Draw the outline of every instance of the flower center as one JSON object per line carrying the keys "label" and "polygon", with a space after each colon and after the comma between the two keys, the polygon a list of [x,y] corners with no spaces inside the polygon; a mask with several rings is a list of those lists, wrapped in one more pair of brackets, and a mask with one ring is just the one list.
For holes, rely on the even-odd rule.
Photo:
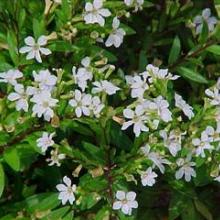
{"label": "flower center", "polygon": [[48,108],[49,106],[49,105],[48,101],[44,101],[42,104],[42,105],[44,108]]}
{"label": "flower center", "polygon": [[39,51],[40,46],[37,44],[36,43],[33,47],[33,50],[37,51],[38,49]]}

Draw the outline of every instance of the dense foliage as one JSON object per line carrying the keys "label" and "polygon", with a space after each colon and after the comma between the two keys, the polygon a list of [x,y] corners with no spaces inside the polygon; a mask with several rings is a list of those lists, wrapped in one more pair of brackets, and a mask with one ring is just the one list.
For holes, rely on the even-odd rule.
{"label": "dense foliage", "polygon": [[218,19],[220,15],[220,0],[214,0],[57,0],[0,0],[0,187],[0,220],[20,219],[109,220],[119,219],[136,220],[182,219],[187,220],[220,219],[219,209],[220,201],[220,79],[220,23]]}

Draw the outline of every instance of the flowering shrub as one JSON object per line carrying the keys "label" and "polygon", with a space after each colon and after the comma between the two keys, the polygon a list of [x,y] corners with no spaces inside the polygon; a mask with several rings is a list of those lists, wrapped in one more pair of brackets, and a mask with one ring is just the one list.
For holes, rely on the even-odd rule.
{"label": "flowering shrub", "polygon": [[181,219],[186,220],[219,219],[220,145],[220,72],[219,64],[220,48],[219,44],[220,28],[218,17],[220,10],[220,1],[161,0],[90,0],[86,1],[70,0],[21,0],[11,1],[1,0],[0,5],[0,142],[0,220],[20,219],[109,220],[117,219],[136,220]]}

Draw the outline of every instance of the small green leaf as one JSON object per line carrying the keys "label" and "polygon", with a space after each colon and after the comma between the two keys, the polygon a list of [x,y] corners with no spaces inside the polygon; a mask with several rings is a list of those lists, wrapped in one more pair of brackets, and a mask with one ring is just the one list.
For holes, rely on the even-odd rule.
{"label": "small green leaf", "polygon": [[4,189],[5,183],[5,176],[2,164],[0,164],[0,198],[2,194]]}
{"label": "small green leaf", "polygon": [[181,44],[180,40],[178,36],[176,36],[173,42],[170,52],[168,60],[168,63],[171,64],[175,62],[178,58],[180,54],[181,48]]}
{"label": "small green leaf", "polygon": [[208,37],[209,33],[208,25],[206,21],[203,21],[202,31],[199,37],[199,42],[201,43],[205,43]]}
{"label": "small green leaf", "polygon": [[204,206],[206,205],[197,199],[194,200],[194,201],[196,209],[197,209],[200,214],[204,217],[205,217],[206,220],[213,220],[213,219],[212,215],[207,207],[208,206]]}
{"label": "small green leaf", "polygon": [[12,60],[16,67],[18,64],[18,57],[17,42],[15,34],[11,31],[8,31],[7,36],[7,40],[9,51],[10,56]]}
{"label": "small green leaf", "polygon": [[53,211],[43,218],[41,219],[43,220],[58,219],[63,219],[62,217],[67,213],[70,208],[69,207],[68,205],[67,207],[63,207]]}
{"label": "small green leaf", "polygon": [[11,147],[11,148],[6,149],[3,156],[5,161],[6,161],[9,166],[16,171],[19,171],[20,169],[20,159],[16,148],[15,147]]}
{"label": "small green leaf", "polygon": [[220,55],[220,45],[214,45],[210,46],[206,49],[207,51],[212,53],[216,55]]}
{"label": "small green leaf", "polygon": [[41,35],[45,34],[45,24],[43,18],[42,18],[39,20],[38,20],[34,18],[33,21],[33,29],[35,38],[39,38]]}
{"label": "small green leaf", "polygon": [[198,83],[202,83],[204,84],[208,83],[207,79],[203,76],[191,69],[184,67],[179,67],[177,70],[178,73],[182,76],[190,80]]}

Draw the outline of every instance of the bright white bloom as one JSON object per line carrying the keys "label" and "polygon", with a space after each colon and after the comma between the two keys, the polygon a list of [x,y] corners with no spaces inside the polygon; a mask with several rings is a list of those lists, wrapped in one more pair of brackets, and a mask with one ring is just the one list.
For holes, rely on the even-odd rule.
{"label": "bright white bloom", "polygon": [[51,150],[50,155],[51,153],[51,158],[46,159],[47,163],[48,162],[50,163],[47,165],[51,166],[55,165],[59,167],[61,165],[60,160],[66,159],[65,158],[65,154],[59,154],[57,149],[55,150]]}
{"label": "bright white bloom", "polygon": [[144,92],[149,89],[149,86],[146,78],[143,79],[141,76],[134,76],[132,79],[127,78],[127,80],[129,79],[129,84],[131,84],[131,97],[134,98],[138,98],[142,99],[144,95]]}
{"label": "bright white bloom", "polygon": [[14,69],[11,69],[6,72],[0,73],[0,82],[8,83],[12,85],[16,85],[17,83],[17,79],[21,78],[23,77],[23,73],[18,70]]}
{"label": "bright white bloom", "polygon": [[24,110],[26,113],[28,110],[28,98],[30,94],[31,96],[31,91],[29,90],[29,86],[25,92],[25,90],[23,85],[21,84],[16,84],[14,88],[15,92],[10,93],[8,97],[8,100],[12,101],[16,101],[16,109],[17,111]]}
{"label": "bright white bloom", "polygon": [[39,71],[39,73],[36,73],[34,70],[33,73],[34,81],[38,83],[39,84],[39,88],[42,90],[52,91],[52,90],[56,84],[57,80],[57,77],[51,74],[49,70],[43,70]]}
{"label": "bright white bloom", "polygon": [[93,77],[92,70],[91,72],[90,65],[91,61],[90,57],[86,57],[82,59],[81,63],[83,67],[80,67],[77,72],[75,65],[72,69],[73,76],[75,83],[83,90],[81,91],[85,91],[85,88],[87,88],[87,81],[89,80],[91,81]]}
{"label": "bright white bloom", "polygon": [[178,79],[181,76],[173,75],[167,71],[169,70],[167,69],[160,69],[151,64],[150,64],[146,66],[147,73],[153,78],[159,79],[163,79],[174,80]]}
{"label": "bright white bloom", "polygon": [[133,130],[135,134],[136,138],[137,137],[140,135],[141,131],[149,131],[149,128],[144,125],[146,119],[147,119],[142,108],[138,106],[135,109],[135,111],[132,110],[127,108],[128,109],[124,109],[123,113],[124,117],[130,119],[129,121],[123,123],[122,130],[126,130],[129,126],[134,125]]}
{"label": "bright white bloom", "polygon": [[220,176],[217,176],[214,180],[218,182],[220,182]]}
{"label": "bright white bloom", "polygon": [[216,130],[211,126],[207,126],[205,130],[205,133],[209,136],[210,140],[210,142],[219,142],[220,140],[220,122],[217,122],[217,126]]}
{"label": "bright white bloom", "polygon": [[136,193],[132,191],[125,193],[127,192],[121,191],[117,191],[116,194],[116,199],[117,199],[113,204],[113,210],[117,210],[121,209],[122,212],[126,215],[131,215],[132,213],[132,209],[134,208],[138,208],[138,203],[135,199],[136,197]]}
{"label": "bright white bloom", "polygon": [[152,167],[149,167],[146,171],[141,174],[141,181],[143,186],[153,186],[156,182],[155,178],[158,176],[153,170],[152,172]]}
{"label": "bright white bloom", "polygon": [[116,92],[121,89],[110,82],[106,80],[102,80],[98,82],[98,81],[93,82],[94,87],[95,86],[97,86],[92,89],[92,93],[96,93],[103,92],[107,93],[108,95],[112,95],[116,93]]}
{"label": "bright white bloom", "polygon": [[170,110],[168,109],[169,105],[168,101],[165,100],[162,96],[158,96],[158,97],[154,99],[155,104],[157,105],[158,113],[158,114],[163,121],[166,122],[172,121],[172,117],[171,116],[172,114]]}
{"label": "bright white bloom", "polygon": [[175,178],[178,180],[184,177],[185,179],[185,181],[190,182],[191,178],[192,177],[196,177],[196,173],[194,169],[192,167],[196,165],[194,162],[191,162],[191,158],[189,157],[185,158],[187,159],[180,158],[178,159],[176,163],[177,163],[178,167],[181,167],[176,171],[175,176]]}
{"label": "bright white bloom", "polygon": [[190,105],[185,102],[181,96],[176,93],[175,94],[175,106],[181,109],[186,116],[190,119],[193,117],[194,117],[193,109]]}
{"label": "bright white bloom", "polygon": [[54,116],[54,112],[52,108],[55,107],[58,101],[57,99],[53,99],[51,96],[50,92],[46,91],[44,91],[39,94],[34,95],[30,100],[31,101],[34,103],[35,103],[32,110],[33,110],[33,115],[37,115],[39,118],[43,116],[46,121],[50,121],[50,119]]}
{"label": "bright white bloom", "polygon": [[153,169],[155,166],[159,168],[160,172],[163,173],[165,172],[165,168],[164,164],[170,165],[170,161],[169,161],[162,156],[159,152],[150,152],[150,147],[147,143],[145,146],[141,147],[141,150],[144,155],[150,160],[153,162]]}
{"label": "bright white bloom", "polygon": [[205,154],[204,150],[209,150],[210,152],[213,148],[213,147],[210,143],[212,140],[212,138],[210,138],[207,132],[209,130],[206,130],[201,133],[201,138],[195,138],[192,140],[192,144],[197,147],[195,151],[196,155],[196,156],[200,156],[204,158],[205,158],[206,155]]}
{"label": "bright white bloom", "polygon": [[206,22],[208,26],[209,32],[212,32],[213,31],[215,26],[217,22],[217,21],[216,17],[212,16],[211,15],[211,10],[208,8],[207,8],[202,11],[202,15],[201,16],[197,16],[195,17],[193,22],[196,28],[196,34],[198,34],[202,32],[203,24],[204,20]]}
{"label": "bright white bloom", "polygon": [[85,6],[85,12],[84,19],[86,24],[92,24],[97,23],[101,26],[104,26],[105,22],[105,21],[104,17],[108,17],[112,14],[111,13],[108,9],[102,8],[103,6],[103,0],[94,0],[93,3],[87,2]]}
{"label": "bright white bloom", "polygon": [[98,96],[94,96],[93,98],[92,96],[92,101],[90,106],[89,107],[91,112],[94,112],[92,113],[96,116],[95,117],[99,118],[102,110],[104,108],[104,104],[103,104]]}
{"label": "bright white bloom", "polygon": [[113,45],[117,48],[123,43],[123,39],[126,33],[122,28],[119,28],[120,24],[120,22],[118,18],[116,16],[113,20],[113,21],[112,25],[113,29],[106,41],[105,43],[106,47],[109,47]]}
{"label": "bright white bloom", "polygon": [[135,7],[135,11],[142,10],[142,5],[144,4],[144,0],[124,0],[124,2],[127,6],[131,7],[129,6]]}
{"label": "bright white bloom", "polygon": [[160,132],[160,136],[163,138],[165,147],[167,147],[172,155],[172,156],[176,156],[177,154],[181,149],[181,137],[182,133],[176,130],[171,130],[168,136],[167,132],[165,130],[161,130]]}
{"label": "bright white bloom", "polygon": [[75,113],[78,118],[82,116],[82,115],[89,116],[91,113],[89,108],[91,104],[92,100],[92,96],[89,94],[80,93],[82,92],[79,90],[75,90],[74,95],[74,99],[71,99],[69,102],[70,105],[75,108]]}
{"label": "bright white bloom", "polygon": [[55,134],[56,133],[52,133],[50,134],[46,132],[43,132],[42,137],[38,139],[37,140],[37,147],[41,148],[41,151],[44,152],[49,148],[47,147],[50,147],[54,145],[54,143],[53,139],[52,139]]}
{"label": "bright white bloom", "polygon": [[220,93],[218,88],[214,87],[213,90],[209,89],[207,89],[206,88],[205,93],[211,100],[210,104],[216,106],[220,106]]}
{"label": "bright white bloom", "polygon": [[64,205],[68,202],[72,205],[75,200],[75,196],[74,194],[76,191],[76,185],[71,183],[71,179],[66,176],[64,176],[63,179],[64,184],[58,184],[56,187],[59,192],[59,194],[58,199],[61,200],[63,205]]}
{"label": "bright white bloom", "polygon": [[24,53],[28,53],[26,57],[27,60],[34,59],[34,58],[40,63],[42,63],[41,54],[46,55],[50,55],[51,53],[51,52],[48,48],[42,47],[45,46],[47,44],[47,40],[46,36],[43,35],[38,38],[37,43],[33,37],[29,36],[24,40],[27,46],[20,48],[19,52],[23,54]]}

